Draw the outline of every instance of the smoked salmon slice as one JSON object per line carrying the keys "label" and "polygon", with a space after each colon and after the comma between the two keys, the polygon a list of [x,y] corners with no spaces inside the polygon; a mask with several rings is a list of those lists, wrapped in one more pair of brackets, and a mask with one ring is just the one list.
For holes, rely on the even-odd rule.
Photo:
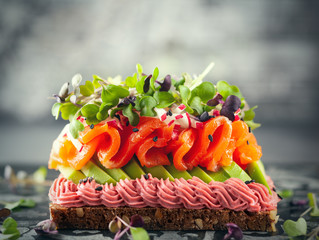
{"label": "smoked salmon slice", "polygon": [[105,161],[103,165],[107,168],[119,168],[127,164],[129,160],[133,157],[139,146],[146,138],[148,136],[153,133],[157,129],[162,128],[166,126],[166,124],[158,119],[150,117],[140,117],[140,122],[136,127],[128,126],[123,129],[123,135],[121,135],[121,142],[119,150],[112,158]]}
{"label": "smoked salmon slice", "polygon": [[166,126],[162,128],[157,129],[144,140],[140,145],[137,150],[136,155],[142,166],[151,167],[153,167],[159,165],[170,165],[170,162],[165,151],[165,147],[171,139],[173,131],[174,126],[172,124],[170,127]]}
{"label": "smoked salmon slice", "polygon": [[236,140],[236,147],[240,146],[242,144],[247,141],[248,137],[249,129],[247,124],[243,121],[235,121],[233,122],[232,123],[232,134],[231,138]]}
{"label": "smoked salmon slice", "polygon": [[224,153],[221,158],[220,163],[221,166],[227,166],[231,165],[231,164],[233,160],[233,154],[236,148],[236,141],[234,139],[230,139],[229,143]]}
{"label": "smoked salmon slice", "polygon": [[68,151],[65,146],[65,143],[67,139],[68,138],[64,137],[62,138],[58,138],[55,140],[54,140],[50,155],[49,161],[48,165],[49,169],[57,169],[58,165],[68,165],[66,158],[62,159],[60,156],[60,153],[63,152],[62,156],[65,154],[63,153]]}
{"label": "smoked salmon slice", "polygon": [[76,148],[73,144],[67,137],[63,137],[54,141],[49,161],[49,168],[57,169],[58,165],[70,166],[76,170],[80,170],[92,157],[95,154],[97,146],[102,139],[102,136],[98,136],[89,142],[84,144],[83,145],[80,150],[76,149]]}
{"label": "smoked salmon slice", "polygon": [[102,136],[101,140],[102,139],[97,148],[97,156],[99,160],[102,164],[103,165],[117,153],[120,147],[121,139],[121,137],[117,129],[116,129],[112,127],[107,127],[109,128],[103,128],[107,131],[100,136]]}
{"label": "smoked salmon slice", "polygon": [[243,165],[245,165],[251,162],[256,161],[260,159],[262,155],[262,151],[260,146],[257,143],[255,136],[251,133],[249,133],[247,139],[247,141],[242,144],[238,147],[237,146],[236,153],[237,155],[236,160],[241,162],[240,163]]}
{"label": "smoked salmon slice", "polygon": [[188,169],[185,158],[185,156],[188,152],[193,146],[196,138],[196,133],[195,129],[191,128],[190,129],[186,129],[181,132],[178,139],[175,143],[176,149],[173,149],[172,153],[173,155],[173,161],[175,168],[181,171],[186,170]]}
{"label": "smoked salmon slice", "polygon": [[91,159],[95,153],[98,145],[101,141],[103,137],[102,135],[95,137],[94,139],[89,142],[84,144],[81,150],[79,152],[72,144],[72,147],[69,152],[68,156],[67,161],[68,162],[70,167],[74,168],[76,170],[80,170],[87,162],[91,160]]}
{"label": "smoked salmon slice", "polygon": [[96,137],[106,132],[107,132],[110,127],[108,126],[107,122],[102,122],[94,126],[92,130],[90,126],[86,126],[84,130],[85,131],[79,132],[79,141],[82,143],[86,143],[92,140]]}
{"label": "smoked salmon slice", "polygon": [[231,123],[226,117],[221,116],[214,118],[207,121],[203,127],[203,128],[198,131],[198,137],[194,145],[190,151],[186,154],[187,162],[189,167],[200,165],[207,168],[208,170],[215,171],[217,166],[217,164],[220,160],[227,147],[231,137],[232,128]]}
{"label": "smoked salmon slice", "polygon": [[198,165],[206,168],[211,171],[217,171],[220,166],[228,166],[234,161],[244,168],[250,162],[259,160],[262,155],[261,148],[245,122],[241,121],[236,121],[232,122],[227,118],[223,116],[218,116],[203,123],[203,128],[191,128],[183,129],[175,128],[174,124],[169,126],[159,119],[151,117],[140,117],[140,121],[138,125],[134,127],[128,124],[117,127],[104,122],[98,124],[93,127],[86,126],[84,131],[80,132],[79,141],[82,145],[81,149],[75,147],[70,139],[65,135],[55,140],[51,152],[49,162],[49,168],[53,168],[57,169],[58,165],[70,166],[79,171],[95,154],[103,166],[110,169],[124,167],[135,154],[139,160],[142,166],[151,167],[159,165],[169,165],[170,163],[167,154],[172,153],[174,166],[179,170],[189,170]]}

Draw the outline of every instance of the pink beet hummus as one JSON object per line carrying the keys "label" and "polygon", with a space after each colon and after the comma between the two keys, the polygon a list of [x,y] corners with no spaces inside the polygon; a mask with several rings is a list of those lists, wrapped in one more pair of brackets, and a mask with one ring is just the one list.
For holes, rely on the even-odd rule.
{"label": "pink beet hummus", "polygon": [[242,180],[235,178],[231,178],[223,182],[219,182],[213,181],[208,184],[196,177],[188,180],[180,179],[176,179],[172,181],[154,178],[149,174],[148,180],[143,176],[139,179],[131,180],[125,179],[118,182],[116,186],[109,184],[101,185],[92,180],[77,185],[61,176],[54,181],[49,192],[50,199],[53,203],[68,207],[96,206],[103,205],[107,207],[113,207],[126,206],[139,208],[146,207],[153,207],[176,208],[199,209],[206,208],[219,210],[220,209],[228,209],[238,211],[246,210],[251,212],[275,210],[280,199],[274,191],[271,196],[268,190],[264,185],[257,183],[253,183],[245,184]]}

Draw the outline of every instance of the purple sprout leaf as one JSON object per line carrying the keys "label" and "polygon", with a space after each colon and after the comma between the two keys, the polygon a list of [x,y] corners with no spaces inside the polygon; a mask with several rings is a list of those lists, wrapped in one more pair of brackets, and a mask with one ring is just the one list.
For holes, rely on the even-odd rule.
{"label": "purple sprout leaf", "polygon": [[307,205],[308,201],[309,200],[303,199],[299,200],[292,200],[290,203],[291,206],[303,206]]}
{"label": "purple sprout leaf", "polygon": [[205,122],[212,118],[213,117],[209,115],[207,111],[204,111],[199,117],[199,119],[201,122]]}
{"label": "purple sprout leaf", "polygon": [[226,224],[228,231],[228,233],[224,236],[224,240],[227,240],[233,238],[236,240],[240,240],[243,239],[243,233],[242,231],[236,224],[232,223],[228,223]]}
{"label": "purple sprout leaf", "polygon": [[232,121],[236,120],[235,119],[235,117],[234,113],[239,109],[241,104],[241,101],[237,96],[233,95],[229,95],[226,100],[221,109],[220,114],[227,117]]}
{"label": "purple sprout leaf", "polygon": [[63,100],[59,95],[55,94],[53,94],[53,97],[56,98],[57,103],[63,103],[64,102],[64,98]]}
{"label": "purple sprout leaf", "polygon": [[142,227],[144,226],[144,222],[143,218],[139,215],[135,214],[137,215],[133,215],[131,218],[131,220],[130,225],[134,227]]}
{"label": "purple sprout leaf", "polygon": [[221,99],[223,99],[223,96],[220,94],[218,92],[214,98],[207,101],[207,105],[210,106],[217,106],[218,104],[222,104],[225,102]]}
{"label": "purple sprout leaf", "polygon": [[170,90],[171,86],[171,75],[166,75],[166,77],[164,79],[163,83],[158,83],[162,86],[161,87],[159,91],[166,91],[166,92]]}
{"label": "purple sprout leaf", "polygon": [[37,234],[56,234],[58,233],[56,225],[52,220],[48,219],[43,221],[42,221],[38,223],[34,229]]}
{"label": "purple sprout leaf", "polygon": [[150,81],[152,77],[152,75],[148,75],[146,79],[145,80],[143,88],[144,93],[147,93],[149,91],[150,87]]}

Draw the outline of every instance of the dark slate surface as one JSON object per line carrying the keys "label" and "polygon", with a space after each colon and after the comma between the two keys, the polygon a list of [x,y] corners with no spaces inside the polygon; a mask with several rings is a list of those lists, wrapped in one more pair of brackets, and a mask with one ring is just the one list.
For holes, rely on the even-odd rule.
{"label": "dark slate surface", "polygon": [[[0,201],[16,201],[22,198],[30,198],[36,201],[37,204],[35,208],[25,209],[12,213],[12,217],[18,222],[18,228],[22,234],[21,239],[108,239],[112,239],[114,235],[107,231],[87,230],[61,230],[58,235],[38,235],[32,229],[38,222],[49,218],[48,204],[49,204],[48,194],[49,186],[18,186],[15,188],[10,187],[5,180],[2,178],[0,180]],[[286,219],[291,219],[296,220],[302,212],[306,210],[308,206],[292,206],[291,203],[294,200],[308,199],[306,196],[308,192],[315,192],[318,196],[319,190],[319,165],[307,165],[309,166],[297,165],[290,166],[284,165],[273,165],[267,168],[267,172],[274,180],[278,189],[292,189],[295,195],[289,199],[285,199],[279,203],[278,210],[280,217],[277,225],[278,233],[253,232],[244,232],[244,239],[287,239],[282,230],[281,226]],[[224,231],[167,231],[154,231],[149,233],[152,239],[222,239],[226,232]],[[319,218],[312,218],[306,217],[308,224],[308,232],[319,224]],[[32,166],[14,166],[14,171],[24,170],[31,174],[38,167]],[[57,172],[49,171],[48,179],[52,180],[58,175]],[[0,166],[1,178],[3,173],[4,166]]]}

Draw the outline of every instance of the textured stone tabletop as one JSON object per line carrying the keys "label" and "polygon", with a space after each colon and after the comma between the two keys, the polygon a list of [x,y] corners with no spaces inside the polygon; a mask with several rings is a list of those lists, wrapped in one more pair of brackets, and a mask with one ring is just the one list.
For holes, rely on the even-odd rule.
{"label": "textured stone tabletop", "polygon": [[[114,235],[108,231],[88,230],[60,230],[58,235],[37,235],[33,229],[36,224],[41,221],[49,218],[49,212],[48,207],[49,203],[48,194],[49,186],[19,186],[15,188],[11,188],[3,178],[3,172],[4,166],[0,166],[0,201],[17,201],[22,198],[26,198],[33,199],[36,203],[35,207],[29,209],[25,208],[19,211],[13,212],[11,216],[17,221],[19,230],[22,235],[20,239],[108,239],[112,239]],[[292,189],[294,194],[292,198],[282,200],[279,204],[278,208],[278,212],[280,216],[277,226],[278,231],[276,233],[254,232],[244,232],[244,239],[285,239],[289,238],[283,232],[281,226],[286,219],[296,220],[302,212],[306,210],[308,206],[294,206],[290,203],[293,201],[307,199],[307,192],[313,192],[319,195],[319,165],[311,166],[293,165],[295,166],[273,165],[267,168],[267,172],[273,179],[278,189]],[[222,231],[150,231],[149,233],[152,239],[222,239],[226,232]],[[308,225],[308,232],[312,229],[319,225],[319,218],[312,218],[306,217]],[[24,170],[30,173],[36,170],[37,166],[13,166],[15,171]],[[59,174],[54,171],[49,171],[48,176],[48,180],[52,180]]]}

